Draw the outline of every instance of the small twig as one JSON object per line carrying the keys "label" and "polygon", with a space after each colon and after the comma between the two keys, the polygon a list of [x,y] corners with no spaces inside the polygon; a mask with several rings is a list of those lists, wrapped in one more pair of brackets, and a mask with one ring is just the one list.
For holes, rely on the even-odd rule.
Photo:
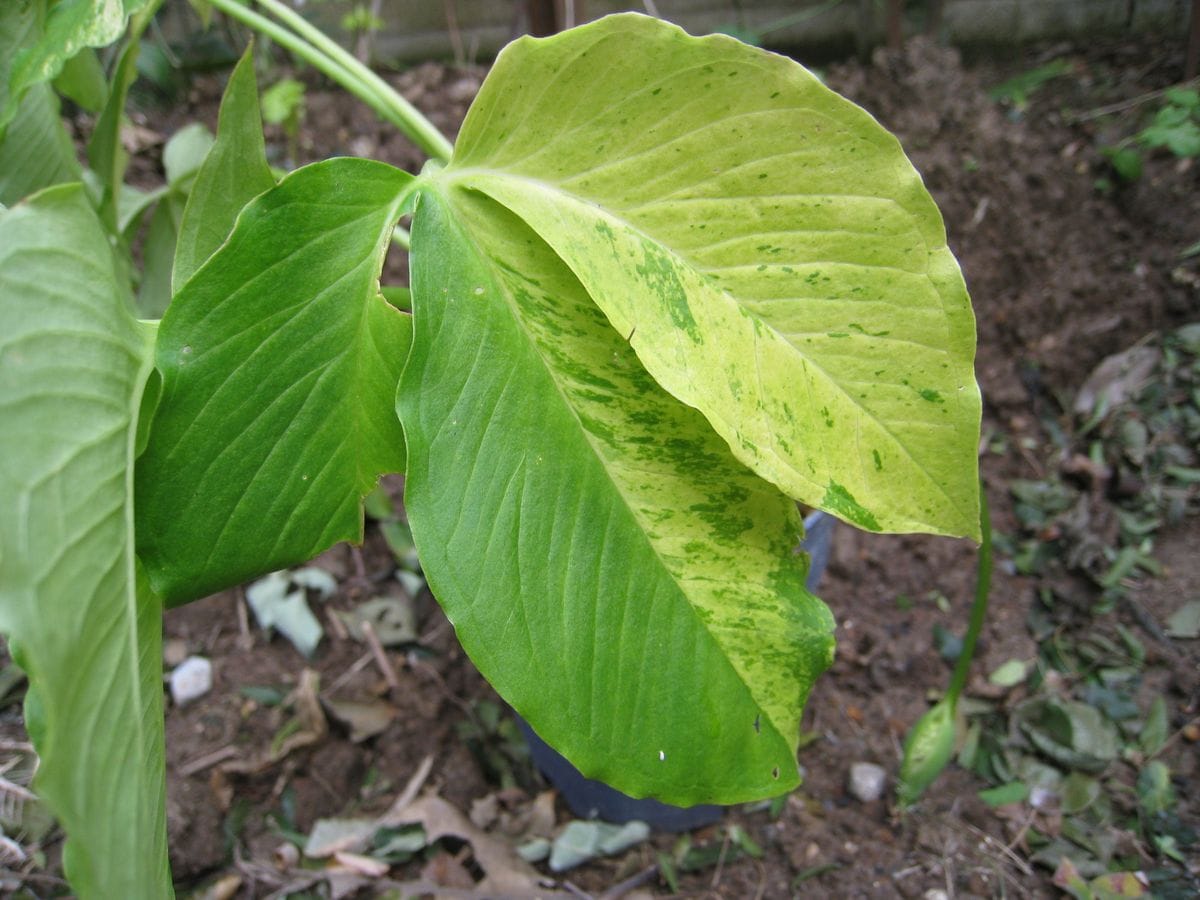
{"label": "small twig", "polygon": [[361,656],[340,676],[328,687],[324,693],[328,695],[334,694],[367,666],[372,661],[374,654],[369,650]]}
{"label": "small twig", "polygon": [[338,641],[346,641],[349,637],[349,633],[342,619],[333,608],[326,607],[326,616],[331,630]]}
{"label": "small twig", "polygon": [[710,885],[711,889],[715,891],[717,888],[723,875],[723,870],[730,842],[730,835],[728,829],[724,834],[722,845],[718,857],[715,870]]}
{"label": "small twig", "polygon": [[1033,869],[1009,846],[1005,845],[977,827],[961,819],[956,824],[963,825],[974,834],[984,841],[988,846],[998,851],[1018,868],[1025,876],[1030,877],[1034,874]]}
{"label": "small twig", "polygon": [[0,739],[0,751],[12,751],[28,753],[34,753],[35,749],[31,743],[26,741],[17,741],[9,739]]}
{"label": "small twig", "polygon": [[561,885],[566,889],[568,894],[581,900],[594,900],[593,896],[577,886],[570,881],[564,880]]}
{"label": "small twig", "polygon": [[1162,746],[1153,754],[1148,758],[1153,759],[1164,753],[1189,727],[1200,726],[1200,716],[1190,721],[1166,738]]}
{"label": "small twig", "polygon": [[612,886],[598,896],[597,900],[619,900],[628,893],[639,887],[658,875],[660,867],[655,863],[632,876]]}
{"label": "small twig", "polygon": [[235,603],[239,633],[238,646],[244,651],[249,651],[253,647],[254,639],[249,627],[247,604],[243,591],[239,589],[236,596]]}
{"label": "small twig", "polygon": [[385,814],[379,820],[381,824],[388,824],[393,821],[398,821],[395,817],[400,816],[416,798],[430,774],[432,770],[434,759],[433,754],[428,754],[423,759],[403,790]]}
{"label": "small twig", "polygon": [[206,754],[180,766],[177,773],[182,777],[187,778],[228,759],[239,755],[234,745],[228,745],[224,747]]}
{"label": "small twig", "polygon": [[766,868],[760,860],[754,860],[759,876],[759,880],[753,900],[763,900],[766,890],[767,875]]}
{"label": "small twig", "polygon": [[1193,86],[1199,79],[1194,78],[1167,87],[1151,91],[1135,97],[1103,106],[1071,116],[1068,120],[1072,123],[1087,121],[1136,107],[1165,95],[1168,91],[1178,88],[1185,88]]}
{"label": "small twig", "polygon": [[382,646],[371,623],[367,621],[363,621],[360,626],[364,638],[391,691],[398,694],[400,690],[400,683],[395,671]]}
{"label": "small twig", "polygon": [[440,673],[431,665],[417,658],[414,653],[410,653],[407,662],[412,671],[425,675],[438,686],[444,698],[465,712],[467,716],[475,720],[475,715],[470,703],[453,692]]}

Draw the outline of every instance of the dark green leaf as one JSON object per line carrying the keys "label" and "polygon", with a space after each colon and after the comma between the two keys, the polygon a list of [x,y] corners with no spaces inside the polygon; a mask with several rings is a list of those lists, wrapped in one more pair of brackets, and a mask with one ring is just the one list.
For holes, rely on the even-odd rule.
{"label": "dark green leaf", "polygon": [[0,203],[12,205],[41,188],[67,181],[78,180],[81,170],[76,158],[73,144],[59,116],[59,101],[48,85],[39,85],[29,91],[0,142]]}
{"label": "dark green leaf", "polygon": [[231,75],[221,104],[216,141],[201,167],[191,188],[181,224],[176,248],[172,281],[174,291],[178,291],[187,280],[227,238],[240,211],[253,198],[274,186],[274,180],[266,161],[261,121],[259,115],[251,47],[246,52]]}
{"label": "dark green leaf", "polygon": [[99,112],[105,105],[108,87],[104,72],[94,49],[85,48],[65,64],[63,70],[54,82],[54,88],[86,111],[94,113]]}
{"label": "dark green leaf", "polygon": [[138,548],[156,586],[168,601],[177,604],[262,573],[303,562],[338,540],[362,540],[362,499],[382,473],[404,469],[404,437],[394,411],[394,394],[410,339],[410,320],[378,298],[376,282],[411,176],[380,163],[344,157],[300,169],[245,208],[230,239],[178,292],[160,326],[156,356],[164,387],[148,445],[137,466]]}

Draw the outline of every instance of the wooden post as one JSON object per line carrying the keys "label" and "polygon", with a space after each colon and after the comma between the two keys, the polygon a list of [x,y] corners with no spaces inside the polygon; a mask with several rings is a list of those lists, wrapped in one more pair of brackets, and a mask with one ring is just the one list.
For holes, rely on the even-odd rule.
{"label": "wooden post", "polygon": [[888,0],[887,5],[886,34],[886,41],[889,49],[898,50],[903,46],[904,39],[903,28],[903,18],[904,0]]}
{"label": "wooden post", "polygon": [[555,0],[527,0],[526,5],[528,16],[530,33],[534,36],[542,37],[554,34],[558,31],[557,25],[556,4]]}
{"label": "wooden post", "polygon": [[1192,0],[1191,17],[1185,64],[1184,79],[1189,81],[1197,76],[1200,59],[1200,0]]}
{"label": "wooden post", "polygon": [[943,17],[944,4],[944,0],[927,0],[926,7],[926,11],[925,33],[940,43]]}
{"label": "wooden post", "polygon": [[856,49],[859,60],[864,63],[869,62],[872,48],[874,27],[873,0],[858,0],[858,24],[856,36]]}

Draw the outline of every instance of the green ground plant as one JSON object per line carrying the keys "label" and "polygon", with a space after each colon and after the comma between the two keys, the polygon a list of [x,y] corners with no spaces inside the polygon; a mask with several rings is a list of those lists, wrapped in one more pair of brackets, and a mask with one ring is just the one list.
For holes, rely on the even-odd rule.
{"label": "green ground plant", "polygon": [[1162,94],[1163,101],[1150,123],[1131,137],[1113,146],[1103,148],[1102,152],[1109,161],[1118,177],[1123,181],[1135,181],[1141,177],[1143,169],[1143,155],[1146,150],[1164,149],[1181,159],[1194,159],[1200,156],[1200,92],[1191,87],[1172,87]]}
{"label": "green ground plant", "polygon": [[[431,155],[419,176],[364,158],[325,159],[277,180],[266,162],[253,66],[246,57],[230,78],[214,143],[176,191],[178,217],[169,277],[155,279],[162,320],[138,318],[133,291],[148,281],[130,262],[140,218],[165,197],[128,189],[118,134],[141,35],[158,4],[144,0],[22,1],[0,9],[0,16],[0,356],[0,627],[29,678],[26,723],[42,760],[36,786],[66,830],[65,870],[81,897],[164,897],[172,892],[165,842],[161,610],[307,559],[336,542],[363,537],[363,500],[383,473],[405,473],[405,511],[429,584],[476,664],[515,709],[580,769],[629,793],[683,805],[779,796],[796,785],[800,713],[813,681],[832,661],[834,621],[806,588],[798,500],[867,530],[979,536],[979,395],[973,373],[975,320],[937,209],[894,137],[795,63],[722,36],[698,38],[644,15],[616,15],[545,40],[519,39],[499,56],[453,146],[386,84],[277,0],[259,0],[270,19],[233,0],[212,1],[353,91]],[[63,128],[52,82],[75,60],[113,43],[117,50],[84,170]],[[411,246],[411,314],[388,303],[378,278],[395,235]]]}

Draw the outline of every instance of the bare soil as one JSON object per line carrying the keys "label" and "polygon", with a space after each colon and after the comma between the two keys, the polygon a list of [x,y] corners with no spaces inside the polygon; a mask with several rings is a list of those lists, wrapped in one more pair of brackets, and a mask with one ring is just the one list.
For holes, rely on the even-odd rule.
{"label": "bare soil", "polygon": [[[1144,107],[1134,105],[1106,117],[1079,118],[1090,110],[1131,100],[1180,80],[1183,45],[1158,41],[1033,49],[1014,61],[963,66],[956,53],[915,39],[900,53],[877,52],[872,65],[842,64],[827,71],[828,81],[897,133],[939,204],[974,299],[979,331],[978,375],[985,396],[983,472],[997,531],[1017,531],[1008,485],[1013,478],[1041,478],[1061,465],[1072,397],[1100,360],[1151,333],[1200,318],[1196,265],[1178,254],[1200,237],[1200,167],[1152,154],[1140,182],[1103,193],[1095,180],[1111,176],[1099,148],[1134,131]],[[464,654],[428,592],[418,598],[418,643],[386,655],[397,682],[391,686],[368,648],[337,631],[331,615],[391,583],[392,557],[373,528],[359,560],[342,546],[317,561],[339,579],[340,591],[320,612],[327,635],[311,661],[247,624],[241,591],[230,591],[167,614],[168,652],[209,657],[217,675],[212,693],[186,707],[167,710],[171,863],[181,886],[201,886],[236,874],[239,897],[263,896],[288,885],[300,891],[308,872],[288,867],[287,833],[308,831],[319,818],[377,812],[387,807],[428,757],[432,766],[423,785],[501,837],[528,826],[542,783],[527,763],[512,762],[512,784],[498,783],[494,754],[463,731],[483,729],[479,705],[499,702]],[[974,586],[975,549],[967,543],[934,538],[868,536],[840,527],[834,559],[820,592],[840,622],[838,660],[813,692],[804,726],[816,739],[800,752],[807,781],[776,811],[751,807],[727,812],[764,851],[758,859],[729,852],[715,865],[679,877],[680,895],[696,897],[1053,897],[1050,872],[1029,863],[1021,823],[980,800],[980,779],[952,765],[914,810],[901,815],[892,798],[903,735],[947,682],[949,667],[934,647],[934,625],[962,634]],[[1200,715],[1200,652],[1195,641],[1170,640],[1145,628],[1200,593],[1195,520],[1162,535],[1157,548],[1165,572],[1133,588],[1142,619],[1122,607],[1107,616],[1133,630],[1150,649],[1147,689],[1166,697],[1173,732]],[[421,154],[344,95],[314,87],[294,164],[338,153],[372,156],[415,170]],[[382,734],[356,742],[337,721],[313,730],[309,742],[272,757],[292,712],[246,695],[248,686],[296,690],[306,669],[318,673],[321,699],[384,699],[396,714]],[[1034,660],[1038,650],[1026,623],[1043,583],[1000,559],[976,669],[985,674],[1009,659]],[[547,888],[599,896],[643,872],[644,881],[620,889],[657,897],[671,891],[654,866],[678,838],[663,833],[637,849],[546,880]],[[485,72],[427,64],[395,79],[438,125],[453,133]],[[392,868],[391,879],[439,884],[447,896],[468,896],[479,872],[466,844],[449,841],[439,855]],[[988,98],[984,89],[1049,58],[1066,56],[1072,66],[1018,113]],[[1184,735],[1163,752],[1176,778],[1181,817],[1200,824],[1197,749]],[[197,82],[187,106],[146,124],[163,132],[196,117],[214,126],[220,79]],[[849,767],[860,760],[880,764],[892,778],[881,800],[862,802],[847,790]],[[728,830],[715,825],[692,836],[693,843],[722,842]],[[998,692],[979,675],[967,692],[996,699]],[[397,252],[384,280],[403,280],[406,266]],[[382,886],[368,884],[359,896],[382,895]],[[560,801],[555,811],[558,824],[570,818]],[[153,177],[152,150],[142,162]]]}

